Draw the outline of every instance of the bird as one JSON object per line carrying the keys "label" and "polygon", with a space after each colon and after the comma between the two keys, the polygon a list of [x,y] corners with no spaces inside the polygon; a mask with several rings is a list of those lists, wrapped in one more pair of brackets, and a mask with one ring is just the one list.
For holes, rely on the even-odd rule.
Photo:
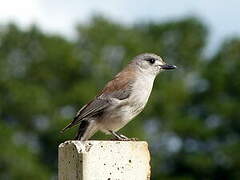
{"label": "bird", "polygon": [[121,72],[120,72],[110,81],[106,85],[100,93],[94,97],[91,101],[82,107],[77,113],[71,123],[61,130],[61,134],[68,129],[79,124],[79,127],[76,135],[75,140],[85,141],[89,139],[98,131],[100,131],[106,134],[112,134],[115,140],[124,141],[132,140],[135,138],[129,138],[117,132],[122,128],[142,111],[147,103],[153,87],[154,80],[159,73],[163,71],[176,69],[176,65],[170,65],[163,61],[161,57],[153,53],[143,53],[133,58]]}

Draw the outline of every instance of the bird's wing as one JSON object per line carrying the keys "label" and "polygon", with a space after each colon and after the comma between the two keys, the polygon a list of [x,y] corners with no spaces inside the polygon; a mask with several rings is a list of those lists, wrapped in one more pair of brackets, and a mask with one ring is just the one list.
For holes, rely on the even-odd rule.
{"label": "bird's wing", "polygon": [[118,74],[112,81],[108,82],[108,83],[98,96],[92,101],[87,104],[80,109],[72,122],[65,127],[61,132],[63,132],[67,129],[78,124],[80,122],[85,118],[89,118],[99,114],[101,113],[112,104],[112,99],[116,99],[121,100],[127,99],[130,95],[132,91],[132,87],[133,81],[131,76],[124,79],[119,76],[122,74]]}
{"label": "bird's wing", "polygon": [[111,80],[107,85],[102,91],[100,94],[100,98],[101,97],[115,98],[119,100],[123,100],[129,97],[132,91],[132,87],[133,81],[123,82],[119,83],[115,80]]}
{"label": "bird's wing", "polygon": [[101,112],[107,107],[110,105],[109,99],[98,98],[98,97],[92,101],[87,104],[80,109],[76,115],[73,121],[69,124],[63,129],[61,130],[61,134],[62,133],[66,130],[76,125],[80,122],[85,118],[88,118],[93,116],[96,115]]}
{"label": "bird's wing", "polygon": [[81,111],[79,111],[74,119],[74,120],[77,119],[81,120],[85,118],[94,116],[96,115],[110,105],[111,105],[110,100],[111,99],[105,98],[100,98],[98,97],[96,98],[85,106]]}
{"label": "bird's wing", "polygon": [[103,90],[101,91],[99,96],[110,96],[111,98],[115,98],[121,100],[123,100],[129,97],[132,91],[132,87],[134,82],[135,76],[135,75],[133,72],[129,71],[122,71],[117,76],[116,75],[114,79],[107,83],[107,84]]}

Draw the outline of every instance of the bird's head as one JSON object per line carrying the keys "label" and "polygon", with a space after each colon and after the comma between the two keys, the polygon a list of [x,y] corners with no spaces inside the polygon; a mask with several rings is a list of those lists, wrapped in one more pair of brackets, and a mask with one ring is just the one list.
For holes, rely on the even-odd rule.
{"label": "bird's head", "polygon": [[166,70],[169,70],[176,69],[176,66],[174,65],[170,65],[163,61],[161,57],[155,54],[147,53],[143,54],[141,54],[135,57],[132,62],[133,65],[137,66],[138,69],[143,72],[149,74],[156,76],[159,72]]}

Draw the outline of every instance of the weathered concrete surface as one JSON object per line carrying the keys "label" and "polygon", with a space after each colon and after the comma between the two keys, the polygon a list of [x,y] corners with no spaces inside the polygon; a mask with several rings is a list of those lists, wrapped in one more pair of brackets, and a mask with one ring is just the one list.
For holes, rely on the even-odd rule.
{"label": "weathered concrete surface", "polygon": [[146,180],[150,179],[150,156],[147,143],[143,141],[83,141],[85,142],[77,141],[67,141],[59,145],[59,170],[58,174],[59,180]]}

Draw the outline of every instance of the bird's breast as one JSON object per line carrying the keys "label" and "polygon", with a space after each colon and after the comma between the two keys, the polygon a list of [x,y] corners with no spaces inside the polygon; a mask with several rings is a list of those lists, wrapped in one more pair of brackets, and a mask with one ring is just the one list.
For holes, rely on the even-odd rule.
{"label": "bird's breast", "polygon": [[131,96],[129,98],[129,104],[131,111],[133,114],[133,116],[135,116],[141,112],[145,106],[148,100],[151,93],[154,79],[150,77],[144,77],[146,78],[141,78],[136,81],[133,87]]}
{"label": "bird's breast", "polygon": [[146,104],[150,95],[152,88],[154,79],[146,78],[141,78],[143,79],[138,79],[133,85],[131,94],[128,99],[123,100],[115,103],[111,109],[105,113],[101,120],[101,128],[100,128],[103,132],[107,132],[107,130],[112,130],[116,131],[123,127],[124,126],[142,111]]}

